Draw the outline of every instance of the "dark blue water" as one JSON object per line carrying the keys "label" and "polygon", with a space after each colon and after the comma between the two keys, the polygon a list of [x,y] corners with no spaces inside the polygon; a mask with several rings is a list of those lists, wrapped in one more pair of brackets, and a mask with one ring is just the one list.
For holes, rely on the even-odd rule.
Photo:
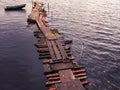
{"label": "dark blue water", "polygon": [[[51,0],[42,0],[47,4],[48,2],[50,6],[50,10],[48,14],[49,24],[51,28],[55,28],[62,32],[64,37],[67,39],[73,39],[72,50],[78,63],[86,67],[89,83],[88,90],[120,90],[120,1],[118,0],[58,0],[55,1]],[[18,2],[16,3],[27,3],[26,11],[17,12],[5,12],[3,8],[6,5],[8,5],[9,1],[1,1],[0,21],[0,72],[0,90],[46,90],[45,85],[44,87],[45,79],[43,73],[43,69],[42,62],[38,58],[38,54],[33,44],[38,41],[33,36],[33,31],[37,29],[36,26],[31,26],[33,27],[26,28],[25,23],[28,15],[31,9],[31,5],[29,0]],[[10,1],[16,1],[12,0]]]}
{"label": "dark blue water", "polygon": [[43,70],[42,63],[38,58],[38,52],[37,54],[36,49],[33,44],[37,42],[35,38],[33,36],[33,31],[37,29],[36,26],[35,26],[28,28],[27,29],[25,24],[27,17],[27,13],[25,10],[21,11],[13,11],[5,12],[2,7],[1,9],[2,11],[0,17],[0,90],[42,90],[46,89],[44,85],[45,81],[45,78],[43,74]]}

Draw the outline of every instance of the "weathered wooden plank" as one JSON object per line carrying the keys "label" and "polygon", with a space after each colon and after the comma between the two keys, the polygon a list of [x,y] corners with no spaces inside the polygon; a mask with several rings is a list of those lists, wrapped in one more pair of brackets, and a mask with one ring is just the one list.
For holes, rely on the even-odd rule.
{"label": "weathered wooden plank", "polygon": [[85,69],[85,67],[83,66],[77,66],[79,67],[75,67],[71,70],[78,70]]}
{"label": "weathered wooden plank", "polygon": [[51,55],[52,60],[56,60],[55,54],[52,47],[50,40],[46,40],[46,41],[48,45],[49,50]]}
{"label": "weathered wooden plank", "polygon": [[72,52],[68,52],[70,53],[67,53],[68,58],[69,57],[73,55]]}
{"label": "weathered wooden plank", "polygon": [[38,42],[34,44],[35,46],[39,48],[43,48],[48,47],[47,44]]}
{"label": "weathered wooden plank", "polygon": [[82,73],[78,74],[74,74],[75,77],[80,77],[87,76],[86,73]]}
{"label": "weathered wooden plank", "polygon": [[43,53],[39,53],[39,56],[50,55],[50,53],[49,52],[45,52]]}
{"label": "weathered wooden plank", "polygon": [[48,64],[43,64],[44,68],[45,73],[46,72],[50,72],[51,70],[50,65]]}
{"label": "weathered wooden plank", "polygon": [[69,45],[65,45],[64,48],[66,50],[70,50],[71,49]]}
{"label": "weathered wooden plank", "polygon": [[51,73],[46,75],[47,78],[52,77],[59,77],[59,74],[57,73]]}
{"label": "weathered wooden plank", "polygon": [[85,69],[80,69],[82,70],[73,70],[73,73],[82,73],[86,72]]}
{"label": "weathered wooden plank", "polygon": [[50,88],[48,89],[50,90],[59,90],[56,88],[52,87]]}
{"label": "weathered wooden plank", "polygon": [[59,36],[59,38],[58,38],[62,45],[63,46],[65,46],[64,37],[63,36]]}
{"label": "weathered wooden plank", "polygon": [[52,62],[52,59],[44,59],[43,62],[43,64],[47,64]]}
{"label": "weathered wooden plank", "polygon": [[47,46],[46,48],[37,48],[38,51],[42,50],[40,51],[44,50],[47,51],[45,50],[49,50]]}
{"label": "weathered wooden plank", "polygon": [[87,85],[89,82],[86,80],[82,81],[81,82],[82,85]]}
{"label": "weathered wooden plank", "polygon": [[51,42],[55,55],[57,60],[62,60],[62,58],[59,50],[57,46],[56,45],[55,41],[52,40]]}
{"label": "weathered wooden plank", "polygon": [[40,52],[49,52],[49,49],[47,48],[38,48],[37,51]]}
{"label": "weathered wooden plank", "polygon": [[51,40],[52,39],[57,39],[55,35],[53,34],[49,28],[50,27],[46,27],[46,24],[45,26],[41,19],[42,17],[41,15],[40,17],[36,17],[36,20],[37,24],[43,33],[46,37],[46,38]]}
{"label": "weathered wooden plank", "polygon": [[30,19],[35,20],[37,16],[38,18],[39,15],[39,11],[42,9],[43,5],[43,4],[36,2],[35,1],[35,5],[32,9],[31,14],[27,17]]}
{"label": "weathered wooden plank", "polygon": [[73,55],[72,55],[68,57],[70,61],[71,59],[71,61],[76,59],[75,58]]}
{"label": "weathered wooden plank", "polygon": [[65,50],[66,54],[67,53],[71,52],[71,50]]}
{"label": "weathered wooden plank", "polygon": [[56,40],[56,42],[58,46],[62,56],[62,57],[64,61],[67,57],[67,55],[60,41],[58,40]]}
{"label": "weathered wooden plank", "polygon": [[85,90],[80,81],[81,80],[73,80],[75,81],[61,83],[57,84],[55,84],[55,88],[57,88],[57,90]]}
{"label": "weathered wooden plank", "polygon": [[56,81],[60,80],[60,77],[51,77],[47,79],[50,81]]}
{"label": "weathered wooden plank", "polygon": [[76,77],[76,79],[81,79],[79,80],[87,79],[87,76],[82,76],[84,77]]}
{"label": "weathered wooden plank", "polygon": [[46,82],[46,86],[48,86],[54,84],[61,83],[61,81],[59,80],[57,81],[48,81]]}
{"label": "weathered wooden plank", "polygon": [[60,75],[61,82],[69,82],[75,80],[75,78],[71,69],[67,69],[69,70],[63,70],[59,71],[59,75]]}
{"label": "weathered wooden plank", "polygon": [[56,70],[54,71],[58,70],[62,70],[69,69],[73,68],[73,64],[71,63],[54,63],[56,64],[51,64],[51,66],[52,70]]}
{"label": "weathered wooden plank", "polygon": [[35,20],[36,17],[39,16],[39,11],[36,9],[32,9],[31,13],[28,17],[29,19],[34,20]]}

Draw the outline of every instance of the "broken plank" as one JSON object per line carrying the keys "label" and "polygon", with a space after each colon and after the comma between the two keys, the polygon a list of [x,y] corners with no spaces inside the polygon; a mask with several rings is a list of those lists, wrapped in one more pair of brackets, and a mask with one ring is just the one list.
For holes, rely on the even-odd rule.
{"label": "broken plank", "polygon": [[46,72],[50,72],[51,70],[50,65],[48,64],[43,64],[44,68],[45,73]]}

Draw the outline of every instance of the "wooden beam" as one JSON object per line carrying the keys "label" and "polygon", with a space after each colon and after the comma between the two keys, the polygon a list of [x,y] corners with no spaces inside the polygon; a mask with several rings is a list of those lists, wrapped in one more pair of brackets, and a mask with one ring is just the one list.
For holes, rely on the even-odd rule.
{"label": "wooden beam", "polygon": [[55,54],[52,47],[51,40],[46,40],[46,41],[48,45],[49,50],[51,55],[52,60],[56,60]]}
{"label": "wooden beam", "polygon": [[59,50],[55,42],[55,41],[52,40],[51,42],[55,55],[57,60],[62,60],[62,58]]}

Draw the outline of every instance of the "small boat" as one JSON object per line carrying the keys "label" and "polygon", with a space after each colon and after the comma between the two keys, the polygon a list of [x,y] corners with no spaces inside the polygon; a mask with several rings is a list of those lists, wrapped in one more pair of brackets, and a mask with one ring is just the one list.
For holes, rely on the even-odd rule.
{"label": "small boat", "polygon": [[6,12],[8,10],[22,10],[22,7],[23,9],[26,5],[27,4],[22,4],[20,5],[10,6],[6,6],[5,8]]}

